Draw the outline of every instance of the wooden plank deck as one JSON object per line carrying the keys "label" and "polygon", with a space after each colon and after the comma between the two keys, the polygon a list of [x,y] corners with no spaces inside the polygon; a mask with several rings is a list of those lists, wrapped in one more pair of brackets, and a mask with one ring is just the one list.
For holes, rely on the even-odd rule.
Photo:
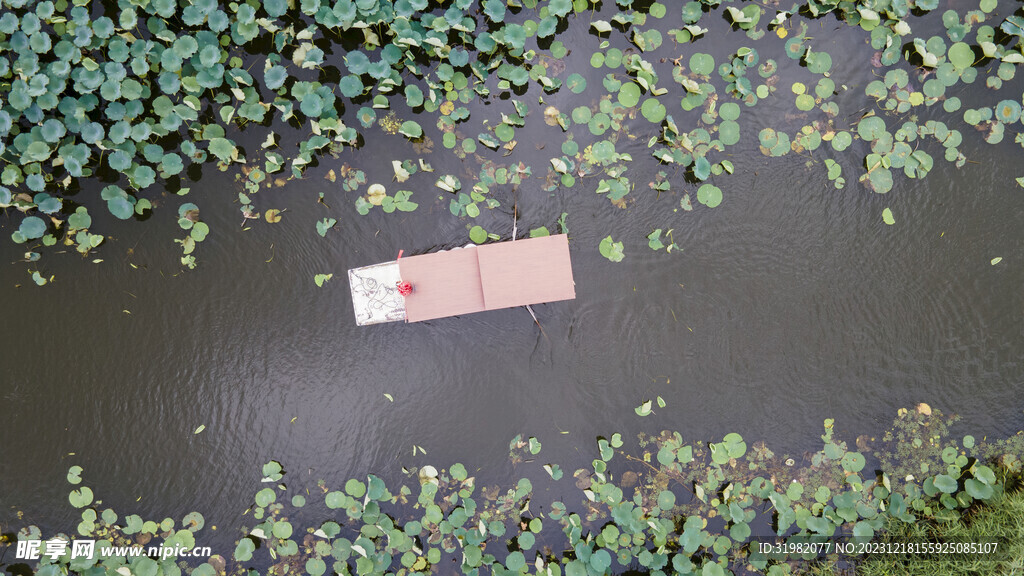
{"label": "wooden plank deck", "polygon": [[405,297],[407,322],[414,322],[481,311],[485,310],[477,252],[478,248],[461,248],[447,251],[401,258],[398,263],[402,280],[413,284],[413,293]]}
{"label": "wooden plank deck", "polygon": [[490,310],[576,298],[567,241],[565,234],[456,249],[443,252],[407,257],[398,260],[401,278],[413,285],[414,292],[405,298],[406,318],[408,322],[414,322]]}
{"label": "wooden plank deck", "polygon": [[567,239],[565,234],[484,245],[477,248],[485,308],[490,310],[571,299],[575,299],[575,292]]}

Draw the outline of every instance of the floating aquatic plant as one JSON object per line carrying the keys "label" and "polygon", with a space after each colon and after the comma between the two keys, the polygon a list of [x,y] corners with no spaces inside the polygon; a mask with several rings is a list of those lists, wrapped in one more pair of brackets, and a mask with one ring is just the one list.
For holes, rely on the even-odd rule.
{"label": "floating aquatic plant", "polygon": [[[650,54],[666,45],[665,31],[678,43],[700,42],[711,12],[753,40],[774,29],[776,47],[801,69],[791,82],[793,111],[813,115],[797,133],[778,125],[755,129],[765,155],[809,154],[814,163],[824,141],[837,153],[852,149],[854,133],[870,144],[859,181],[878,192],[895,186],[892,170],[902,168],[905,177],[920,178],[930,171],[935,150],[910,146],[887,125],[878,132],[874,118],[940,105],[949,114],[964,108],[952,88],[984,76],[987,87],[1000,91],[1024,59],[1024,18],[1001,13],[995,0],[982,0],[976,10],[942,12],[943,32],[925,38],[915,35],[915,16],[939,7],[933,0],[881,8],[868,4],[810,4],[772,11],[762,6],[687,2],[674,17],[662,2],[641,6],[621,0],[595,18],[579,19],[594,7],[587,0],[513,3],[502,0],[459,0],[439,8],[416,1],[343,0],[330,9],[315,0],[294,5],[278,0],[259,5],[204,2],[184,7],[163,0],[139,3],[113,17],[93,14],[77,4],[43,2],[37,7],[6,0],[0,30],[8,57],[1,58],[0,154],[8,161],[0,174],[0,206],[15,206],[26,215],[12,232],[12,240],[53,245],[65,233],[85,252],[98,246],[96,233],[80,226],[60,227],[80,208],[63,197],[73,182],[101,172],[121,176],[101,193],[108,211],[120,219],[133,219],[152,207],[146,197],[155,185],[185,191],[190,165],[206,163],[241,172],[240,210],[247,220],[257,214],[253,193],[302,175],[318,158],[361,143],[359,128],[407,137],[419,151],[429,151],[436,137],[461,160],[490,151],[513,153],[529,112],[521,95],[535,86],[539,94],[573,93],[577,104],[562,111],[549,105],[543,118],[567,134],[542,188],[592,186],[621,208],[632,185],[624,165],[593,170],[581,155],[600,140],[615,140],[638,128],[628,122],[639,114],[651,124],[650,145],[657,162],[680,165],[698,182],[723,173],[721,153],[745,139],[738,111],[778,94],[780,63],[751,47],[739,46],[718,61],[695,45],[683,44],[679,58],[654,62]],[[805,16],[830,15],[867,32],[883,74],[864,91],[879,102],[876,112],[850,127],[832,125],[840,115],[834,58],[808,34]],[[965,110],[963,121],[980,128],[987,143],[999,144],[1020,116],[1019,94]],[[595,44],[589,63],[609,73],[600,83],[565,68],[570,52],[558,36],[568,26],[585,26]],[[487,117],[478,136],[462,134],[458,127],[485,108],[470,105],[494,92],[511,95],[515,109]],[[410,199],[366,194],[354,200],[357,211],[410,209]],[[278,137],[265,127],[285,121],[304,127],[294,150],[278,149]],[[268,135],[260,150],[243,150],[236,141],[240,130],[263,130]],[[960,167],[966,160],[951,139],[940,137],[942,157]],[[458,198],[453,214],[475,217],[483,201]],[[338,32],[359,38],[359,44],[342,52],[328,40]],[[357,171],[341,177],[345,191],[365,183]],[[267,51],[261,66],[247,66],[246,51]],[[400,119],[392,105],[400,102],[418,117]],[[610,45],[613,35],[633,44],[629,51]],[[683,88],[679,97],[665,87],[669,77]],[[131,32],[141,25],[148,32],[144,40]],[[336,79],[325,73],[337,61]]]}
{"label": "floating aquatic plant", "polygon": [[[379,574],[404,570],[426,572],[442,567],[469,575],[483,570],[516,573],[611,574],[633,565],[666,573],[725,574],[727,570],[773,575],[818,559],[763,552],[751,543],[771,537],[793,544],[837,536],[871,539],[891,521],[913,524],[957,520],[998,497],[1006,490],[1005,477],[1020,473],[1024,447],[1019,438],[992,440],[952,437],[948,430],[955,421],[922,404],[912,410],[900,409],[890,431],[849,444],[835,433],[834,420],[826,418],[819,448],[798,461],[733,432],[709,441],[686,439],[678,432],[643,433],[635,446],[618,433],[598,437],[582,450],[593,461],[568,475],[557,463],[529,462],[543,451],[540,439],[519,434],[509,442],[509,459],[517,466],[534,466],[544,474],[512,480],[504,486],[480,486],[465,464],[455,463],[444,469],[424,463],[405,470],[407,481],[388,483],[374,475],[318,483],[325,510],[317,519],[300,512],[309,497],[284,481],[287,473],[278,461],[266,462],[259,473],[264,485],[251,497],[249,521],[230,554],[204,559],[116,556],[108,560],[140,574],[176,569],[192,576],[207,576],[244,567],[255,573],[275,573],[283,568],[316,576],[331,572]],[[82,466],[68,468],[69,502],[81,519],[75,530],[80,537],[97,539],[98,548],[110,547],[113,539],[134,538],[191,548],[207,525],[202,513],[192,512],[179,519],[153,520],[100,507],[100,500],[84,482]],[[74,563],[68,555],[40,558],[36,573],[57,574]],[[636,407],[637,416],[650,416],[668,404],[660,395]],[[26,525],[17,536],[24,539],[44,539],[40,528]],[[544,500],[543,493],[556,488],[563,500]]]}

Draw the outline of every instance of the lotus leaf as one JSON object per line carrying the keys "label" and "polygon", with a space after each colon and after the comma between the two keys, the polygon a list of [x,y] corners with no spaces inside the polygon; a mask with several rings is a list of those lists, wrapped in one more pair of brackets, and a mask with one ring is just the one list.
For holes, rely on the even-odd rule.
{"label": "lotus leaf", "polygon": [[422,128],[416,121],[404,121],[400,127],[399,132],[411,139],[420,138],[423,134]]}
{"label": "lotus leaf", "polygon": [[1017,122],[1021,117],[1022,108],[1020,102],[1013,100],[1003,100],[996,105],[994,115],[997,120],[1003,124],[1011,124]]}
{"label": "lotus leaf", "polygon": [[75,213],[71,214],[68,219],[68,223],[71,228],[79,230],[88,229],[91,224],[91,218],[89,215],[85,206],[81,206],[76,209]]}
{"label": "lotus leaf", "polygon": [[482,244],[486,242],[488,237],[487,232],[481,226],[477,225],[471,228],[469,234],[472,241],[477,244]]}
{"label": "lotus leaf", "polygon": [[704,53],[696,53],[690,56],[689,65],[690,69],[696,74],[704,76],[710,75],[714,69],[715,64],[712,56]]}
{"label": "lotus leaf", "polygon": [[812,52],[805,57],[807,66],[810,71],[817,74],[824,74],[828,73],[832,65],[832,58],[828,53],[822,52]]}
{"label": "lotus leaf", "polygon": [[618,102],[624,106],[629,107],[637,106],[641,93],[640,87],[637,84],[630,82],[623,84],[620,88],[618,94]]}
{"label": "lotus leaf", "polygon": [[577,73],[572,73],[568,78],[565,85],[575,94],[581,94],[585,89],[587,84],[584,77]]}
{"label": "lotus leaf", "polygon": [[22,220],[18,231],[24,239],[31,240],[41,238],[46,232],[47,227],[45,222],[43,219],[36,216],[28,216]]}
{"label": "lotus leaf", "polygon": [[870,186],[876,193],[885,193],[892,189],[893,183],[892,175],[889,169],[879,166],[871,170],[866,176]]}
{"label": "lotus leaf", "polygon": [[949,60],[958,71],[964,70],[972,66],[975,60],[975,55],[972,48],[968,45],[962,42],[956,42],[950,47],[948,55]]}
{"label": "lotus leaf", "polygon": [[870,141],[876,140],[886,133],[886,127],[885,122],[880,116],[870,116],[861,120],[857,126],[858,133],[862,139]]}
{"label": "lotus leaf", "polygon": [[697,194],[697,201],[710,208],[715,208],[722,202],[722,193],[721,189],[711,184],[706,183],[699,188]]}
{"label": "lotus leaf", "polygon": [[814,108],[815,104],[814,97],[805,93],[801,93],[796,98],[796,107],[800,110],[804,111],[808,111]]}
{"label": "lotus leaf", "polygon": [[624,256],[622,242],[615,242],[610,235],[608,236],[599,243],[599,251],[601,255],[613,262],[619,262],[623,260]]}
{"label": "lotus leaf", "polygon": [[69,500],[72,506],[76,508],[82,508],[87,506],[93,502],[93,493],[91,489],[87,487],[82,487],[72,491],[69,495]]}
{"label": "lotus leaf", "polygon": [[647,98],[641,107],[641,112],[644,117],[651,122],[656,123],[661,123],[664,119],[666,115],[666,108],[655,98]]}
{"label": "lotus leaf", "polygon": [[956,492],[958,485],[957,480],[946,474],[940,474],[935,476],[933,481],[935,487],[942,492],[948,494]]}
{"label": "lotus leaf", "polygon": [[740,133],[739,124],[733,121],[727,120],[719,124],[719,138],[723,145],[729,146],[737,144],[740,138]]}
{"label": "lotus leaf", "polygon": [[591,133],[598,136],[603,135],[611,125],[611,120],[609,116],[603,112],[594,115],[588,123],[588,127]]}

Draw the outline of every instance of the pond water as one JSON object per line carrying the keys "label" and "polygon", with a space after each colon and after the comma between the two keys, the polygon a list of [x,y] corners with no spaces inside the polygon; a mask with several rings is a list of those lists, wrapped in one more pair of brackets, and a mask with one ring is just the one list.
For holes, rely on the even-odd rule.
{"label": "pond water", "polygon": [[[115,221],[96,201],[93,229],[113,236],[88,259],[44,252],[41,268],[56,280],[35,288],[21,263],[5,265],[0,295],[8,304],[2,331],[0,521],[23,511],[25,520],[56,530],[73,530],[76,515],[67,503],[66,468],[77,463],[104,506],[157,518],[201,510],[229,544],[259,483],[258,466],[273,458],[285,464],[291,483],[313,488],[320,477],[334,485],[369,472],[397,480],[402,468],[462,461],[487,483],[511,478],[507,442],[519,432],[538,437],[544,447],[539,459],[573,470],[591,462],[595,436],[677,429],[688,439],[718,438],[731,430],[793,456],[817,447],[823,419],[832,416],[844,437],[881,433],[899,408],[923,402],[961,416],[974,435],[1010,435],[1024,423],[1019,387],[1024,377],[1022,222],[1024,194],[1013,182],[1020,174],[1020,151],[1010,140],[990,146],[956,114],[919,109],[920,119],[943,119],[965,135],[961,150],[971,162],[957,170],[931,142],[936,162],[928,178],[913,180],[896,171],[894,189],[882,196],[857,183],[867,145],[857,139],[845,155],[826,150],[769,159],[759,151],[756,135],[764,126],[793,133],[808,121],[793,107],[789,84],[815,77],[784,55],[777,37],[751,42],[716,16],[703,24],[712,30],[696,44],[678,46],[670,40],[644,58],[656,62],[704,50],[720,61],[739,45],[752,46],[780,63],[780,90],[739,117],[743,139],[726,154],[736,173],[712,177],[725,195],[717,209],[700,206],[682,171],[651,162],[646,142],[656,129],[638,113],[615,148],[640,160],[626,173],[635,186],[623,211],[595,192],[598,177],[580,178],[573,188],[542,192],[542,177],[566,135],[542,122],[538,97],[565,112],[597,101],[605,72],[588,64],[599,43],[582,15],[558,38],[571,48],[563,72],[580,72],[591,89],[544,95],[534,82],[523,97],[532,110],[510,156],[480,148],[479,155],[500,163],[525,162],[535,173],[512,194],[511,184],[494,193],[503,205],[476,219],[489,231],[509,238],[515,201],[520,235],[539,225],[556,231],[558,216],[566,212],[577,300],[534,306],[542,331],[522,308],[408,325],[354,326],[346,269],[465,243],[472,220],[449,213],[450,195],[432,186],[437,175],[451,173],[470,183],[480,164],[447,151],[428,114],[419,120],[436,146],[424,154],[402,137],[369,128],[362,148],[324,157],[301,179],[256,195],[258,209],[285,209],[281,223],[241,222],[234,175],[206,166],[186,199],[163,193],[147,223]],[[837,126],[851,127],[870,104],[863,87],[875,77],[866,32],[827,19],[809,22],[814,49],[831,53],[840,109]],[[357,215],[352,194],[324,177],[346,163],[395,191],[391,161],[419,158],[432,163],[435,174],[416,174],[406,185],[420,207],[412,213]],[[197,250],[198,268],[182,271],[175,210],[182,201],[196,202],[213,233]],[[513,108],[508,99],[470,103],[469,136]],[[651,251],[644,237],[656,228],[672,229],[676,252]],[[964,102],[992,106],[995,97],[980,81],[957,92]],[[598,244],[608,234],[624,242],[625,260],[616,264],[599,255]],[[842,165],[847,187],[835,190],[821,161],[834,156]],[[632,408],[660,394],[668,406],[640,419]],[[647,187],[665,169],[674,187],[660,195]],[[328,215],[339,223],[321,239],[313,224]],[[5,261],[19,261],[25,248],[1,242]],[[99,186],[86,184],[75,200],[91,206]],[[571,129],[582,146],[598,139],[580,126]],[[235,137],[254,154],[262,138]],[[680,210],[681,191],[690,193],[695,211]],[[322,289],[312,281],[319,272],[335,275]],[[897,224],[884,225],[880,212],[889,207]],[[671,107],[680,125],[697,120]],[[920,25],[942,30],[933,14]],[[399,117],[412,117],[401,102],[394,104]],[[357,126],[354,107],[345,111],[348,124]],[[1018,79],[1003,90],[1021,94]],[[679,25],[671,14],[659,27]],[[613,46],[631,47],[614,33]],[[0,224],[8,235],[17,218]]]}

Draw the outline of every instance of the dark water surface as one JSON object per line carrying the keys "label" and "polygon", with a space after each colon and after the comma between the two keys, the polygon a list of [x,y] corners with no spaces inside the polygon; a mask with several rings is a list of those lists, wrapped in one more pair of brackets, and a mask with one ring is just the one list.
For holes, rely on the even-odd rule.
{"label": "dark water surface", "polygon": [[[448,213],[449,195],[432,186],[437,174],[457,173],[465,185],[480,167],[445,150],[430,120],[419,119],[436,143],[432,154],[418,155],[404,138],[368,129],[365,148],[322,159],[305,179],[255,196],[258,208],[287,208],[282,223],[240,225],[234,177],[207,166],[188,197],[163,196],[148,223],[118,223],[84,192],[98,231],[114,235],[93,256],[105,262],[45,252],[41,267],[55,282],[37,289],[21,264],[3,264],[0,297],[8,303],[1,333],[0,522],[23,510],[27,522],[72,532],[77,515],[67,502],[66,468],[77,463],[104,506],[157,518],[201,510],[229,544],[259,482],[259,465],[273,458],[285,464],[290,484],[314,488],[319,477],[338,487],[346,478],[373,473],[395,481],[403,468],[462,461],[488,483],[509,478],[508,441],[519,432],[538,437],[544,446],[540,459],[572,471],[595,457],[594,436],[677,429],[689,440],[716,438],[732,430],[790,455],[816,448],[824,417],[835,417],[842,437],[881,433],[899,408],[922,402],[960,415],[974,435],[1010,435],[1022,426],[1023,194],[1015,185],[1022,153],[1011,141],[990,147],[956,115],[923,110],[921,119],[942,118],[965,133],[961,149],[972,162],[957,170],[929,143],[936,167],[925,180],[910,180],[894,169],[897,184],[888,195],[873,194],[856,182],[868,146],[859,140],[842,156],[825,146],[811,155],[767,158],[757,149],[757,133],[766,125],[792,133],[808,120],[794,117],[790,82],[814,78],[783,55],[777,38],[755,42],[721,28],[694,45],[677,47],[669,40],[652,58],[706,51],[720,57],[740,45],[757,46],[780,63],[780,92],[741,115],[743,140],[729,151],[737,173],[714,178],[726,195],[721,207],[679,211],[680,190],[697,191],[676,174],[672,191],[659,197],[646,187],[658,168],[630,168],[633,202],[623,211],[596,194],[597,176],[549,195],[531,178],[518,191],[520,235],[567,212],[577,300],[534,307],[543,333],[523,308],[415,324],[355,327],[345,269],[466,242],[467,222]],[[840,97],[840,128],[856,122],[865,84],[874,78],[865,32],[824,20],[813,46],[834,54],[833,79],[851,89]],[[357,216],[351,195],[323,178],[344,162],[366,171],[369,181],[414,190],[417,212]],[[539,89],[530,86],[531,115],[512,157],[480,151],[499,162],[524,161],[541,177],[565,136],[540,122]],[[181,272],[175,211],[182,200],[197,202],[213,232],[197,250],[198,268]],[[566,63],[599,91],[603,74],[587,64],[598,43],[582,18],[561,39],[573,49]],[[416,174],[404,187],[392,182],[391,160],[422,157],[433,164],[435,174]],[[502,189],[500,209],[481,217],[486,229],[508,238],[512,230],[510,186]],[[651,125],[639,115],[630,125],[640,137],[620,140],[616,149],[644,159]],[[681,253],[652,252],[643,237],[655,228],[672,229]],[[608,233],[625,242],[626,260],[611,264],[596,249]],[[966,106],[992,105],[996,97],[979,81],[959,93]],[[511,103],[473,104],[467,135]],[[821,161],[830,156],[842,162],[847,188],[833,190]],[[566,112],[590,97],[563,90],[544,99]],[[669,406],[639,419],[632,408],[659,394]],[[314,222],[329,215],[340,222],[324,239],[315,234]],[[6,262],[19,260],[24,249],[4,240],[0,248]],[[323,289],[313,285],[315,273],[336,275]],[[891,207],[898,224],[886,227],[879,214]],[[0,220],[5,237],[19,219]],[[581,148],[593,138],[578,126]],[[315,202],[322,190],[330,209]],[[243,140],[253,154],[260,142]]]}

